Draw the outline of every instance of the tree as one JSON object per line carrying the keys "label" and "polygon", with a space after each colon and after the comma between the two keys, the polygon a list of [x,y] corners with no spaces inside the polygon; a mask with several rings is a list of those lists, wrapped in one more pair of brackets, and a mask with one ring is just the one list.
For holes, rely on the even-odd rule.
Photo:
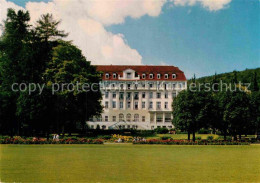
{"label": "tree", "polygon": [[40,19],[36,22],[36,33],[37,37],[39,37],[43,42],[47,43],[50,41],[54,41],[60,38],[68,36],[68,34],[63,31],[57,29],[59,28],[57,28],[61,21],[57,21],[53,19],[53,15],[48,13],[43,15],[42,15]]}
{"label": "tree", "polygon": [[256,70],[253,74],[251,85],[252,85],[251,90],[253,92],[259,91],[259,88],[257,80],[257,74]]}
{"label": "tree", "polygon": [[16,101],[20,94],[12,91],[11,87],[13,83],[21,83],[26,81],[28,76],[28,70],[24,70],[24,64],[30,59],[31,53],[27,50],[28,46],[26,43],[30,37],[28,28],[30,27],[28,23],[30,19],[29,14],[30,13],[19,10],[17,13],[12,9],[8,9],[7,18],[4,23],[4,31],[0,39],[0,75],[2,79],[0,88],[1,102],[1,111],[9,111],[7,112],[2,112],[1,119],[6,119],[1,121],[1,127],[5,127],[9,126],[9,129],[4,130],[9,131],[10,135],[19,134],[22,125],[17,119],[15,114],[16,110]]}
{"label": "tree", "polygon": [[[55,94],[56,97],[55,104],[57,108],[57,116],[59,116],[59,119],[57,119],[57,130],[60,131],[62,127],[62,129],[66,128],[66,122],[70,124],[74,124],[79,121],[84,129],[85,123],[91,116],[100,114],[102,110],[100,103],[102,95],[100,93],[98,84],[101,80],[100,73],[96,71],[95,67],[90,65],[90,63],[82,54],[81,50],[80,50],[69,42],[60,41],[58,46],[53,49],[53,56],[52,60],[49,64],[44,76],[46,80],[49,87],[57,86],[62,87],[62,84],[69,84],[75,88],[72,89],[67,87],[67,88],[58,90]],[[93,88],[87,88],[87,89],[83,86],[88,83],[88,86],[93,86]],[[83,89],[85,88],[85,92]]]}

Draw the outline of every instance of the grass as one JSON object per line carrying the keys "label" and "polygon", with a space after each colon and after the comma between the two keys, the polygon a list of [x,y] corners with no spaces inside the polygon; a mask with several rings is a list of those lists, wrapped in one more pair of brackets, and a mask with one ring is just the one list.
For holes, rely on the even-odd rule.
{"label": "grass", "polygon": [[240,146],[178,146],[154,145],[110,144],[112,145],[0,145],[0,156],[1,160],[0,177],[0,182],[260,182],[260,145]]}

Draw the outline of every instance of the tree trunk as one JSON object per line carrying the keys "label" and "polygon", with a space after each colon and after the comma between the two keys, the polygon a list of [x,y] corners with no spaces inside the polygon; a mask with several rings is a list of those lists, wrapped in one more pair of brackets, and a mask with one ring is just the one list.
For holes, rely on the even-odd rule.
{"label": "tree trunk", "polygon": [[193,132],[193,142],[195,142],[195,132]]}

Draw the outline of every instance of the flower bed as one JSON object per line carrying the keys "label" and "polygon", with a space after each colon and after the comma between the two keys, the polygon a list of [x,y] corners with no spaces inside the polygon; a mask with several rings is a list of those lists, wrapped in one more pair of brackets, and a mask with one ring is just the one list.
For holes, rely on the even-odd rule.
{"label": "flower bed", "polygon": [[219,141],[215,140],[211,141],[205,140],[196,140],[195,142],[187,140],[164,140],[152,139],[148,139],[150,140],[142,141],[137,141],[132,143],[135,144],[156,144],[173,145],[247,145],[251,144],[249,142],[231,141]]}
{"label": "flower bed", "polygon": [[14,138],[8,137],[4,137],[0,138],[0,144],[103,144],[103,140],[101,139],[96,139],[78,138],[73,137],[71,138],[67,138],[56,140],[48,140],[45,138],[23,138],[18,136],[16,137],[12,137]]}

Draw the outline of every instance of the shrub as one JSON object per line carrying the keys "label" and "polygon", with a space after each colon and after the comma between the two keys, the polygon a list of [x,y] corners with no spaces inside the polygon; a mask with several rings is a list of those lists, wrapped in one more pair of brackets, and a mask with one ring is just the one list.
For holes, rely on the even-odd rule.
{"label": "shrub", "polygon": [[170,131],[166,128],[157,128],[155,129],[156,133],[161,134],[166,134]]}
{"label": "shrub", "polygon": [[201,128],[198,132],[198,134],[210,134],[210,130],[202,128],[202,130]]}
{"label": "shrub", "polygon": [[199,136],[194,138],[196,139],[194,140],[201,140],[201,137]]}
{"label": "shrub", "polygon": [[211,141],[215,138],[212,136],[208,136],[207,139],[209,141]]}
{"label": "shrub", "polygon": [[163,136],[162,135],[161,140],[165,140],[172,139],[171,137],[167,136]]}

